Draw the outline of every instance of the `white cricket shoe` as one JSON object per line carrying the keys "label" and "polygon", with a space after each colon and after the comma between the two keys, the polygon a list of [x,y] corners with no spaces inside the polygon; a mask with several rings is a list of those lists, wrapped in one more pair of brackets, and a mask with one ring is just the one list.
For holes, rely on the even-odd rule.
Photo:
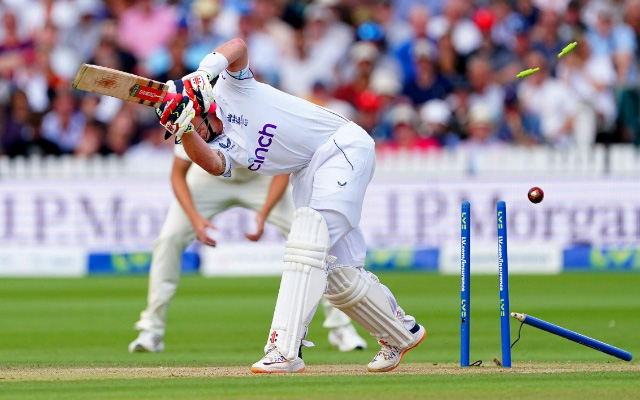
{"label": "white cricket shoe", "polygon": [[407,348],[402,348],[394,346],[390,346],[381,341],[382,348],[376,355],[368,365],[368,372],[387,372],[396,368],[400,363],[405,353],[410,350],[418,346],[422,342],[426,335],[426,329],[417,323],[411,331],[415,339],[415,343],[411,346]]}
{"label": "white cricket shoe", "polygon": [[275,345],[272,345],[267,351],[264,357],[259,361],[253,364],[251,368],[251,373],[297,373],[305,371],[305,365],[300,352],[298,357],[293,360],[287,360],[280,352]]}
{"label": "white cricket shoe", "polygon": [[367,348],[367,342],[361,337],[360,337],[353,325],[351,323],[341,327],[330,329],[328,336],[328,340],[331,345],[338,347],[339,351],[343,352],[347,352],[355,350],[363,350]]}
{"label": "white cricket shoe", "polygon": [[163,352],[165,347],[164,346],[163,337],[159,334],[148,331],[142,330],[134,341],[129,344],[128,349],[129,353],[140,352]]}

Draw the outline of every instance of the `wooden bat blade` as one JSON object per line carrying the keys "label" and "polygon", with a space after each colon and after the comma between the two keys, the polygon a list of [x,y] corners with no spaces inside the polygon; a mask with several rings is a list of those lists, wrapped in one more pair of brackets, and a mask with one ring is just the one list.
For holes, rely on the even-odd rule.
{"label": "wooden bat blade", "polygon": [[165,84],[146,78],[113,69],[89,64],[83,64],[79,69],[71,85],[76,89],[109,96],[158,108],[165,98],[168,88]]}

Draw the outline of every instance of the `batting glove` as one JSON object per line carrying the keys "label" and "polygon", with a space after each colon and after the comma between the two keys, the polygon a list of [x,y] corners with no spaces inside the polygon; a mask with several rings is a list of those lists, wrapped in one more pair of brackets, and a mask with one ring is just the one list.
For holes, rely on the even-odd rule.
{"label": "batting glove", "polygon": [[214,98],[213,88],[210,82],[212,77],[207,73],[201,70],[196,71],[183,77],[182,81],[184,85],[184,89],[183,94],[189,97],[194,104],[194,109],[198,116],[203,114],[209,112],[211,105],[215,103]]}
{"label": "batting glove", "polygon": [[195,117],[194,103],[187,96],[178,95],[178,98],[172,100],[167,103],[163,103],[156,111],[161,123],[166,129],[165,139],[174,134],[177,138],[181,138],[183,134],[188,133],[194,130],[191,120]]}

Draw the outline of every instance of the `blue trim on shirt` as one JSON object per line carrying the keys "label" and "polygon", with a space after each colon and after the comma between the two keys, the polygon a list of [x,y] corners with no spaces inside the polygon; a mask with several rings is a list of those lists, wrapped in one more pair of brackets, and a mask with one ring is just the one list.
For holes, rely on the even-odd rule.
{"label": "blue trim on shirt", "polygon": [[237,72],[240,72],[240,77],[237,77],[231,74],[231,72],[225,69],[225,72],[231,77],[237,80],[242,80],[253,79],[254,77],[254,75],[251,69],[249,67],[248,71],[250,72],[250,75],[245,76],[247,77],[242,78],[242,72],[244,72],[244,70]]}
{"label": "blue trim on shirt", "polygon": [[349,120],[341,115],[330,110],[324,107],[317,105],[315,106],[338,117],[342,119],[347,122],[351,122]]}
{"label": "blue trim on shirt", "polygon": [[354,170],[354,166],[353,165],[348,158],[346,154],[340,147],[335,140],[336,139],[333,139],[334,143],[338,149],[342,152],[345,158],[351,167],[353,171]]}

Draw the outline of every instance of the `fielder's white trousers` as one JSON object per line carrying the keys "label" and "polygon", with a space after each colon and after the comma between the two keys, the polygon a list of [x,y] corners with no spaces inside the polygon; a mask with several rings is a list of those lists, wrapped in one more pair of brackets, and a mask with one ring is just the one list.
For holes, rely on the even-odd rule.
{"label": "fielder's white trousers", "polygon": [[[147,308],[141,313],[141,318],[135,325],[137,329],[150,331],[164,336],[168,306],[177,289],[180,275],[182,252],[195,239],[195,233],[187,216],[175,198],[170,207],[160,234],[154,245],[149,279]],[[187,173],[187,181],[195,207],[203,217],[210,219],[230,207],[239,206],[258,211],[263,206],[271,180],[271,177],[259,176],[247,182],[234,182],[228,179],[212,176],[194,164]],[[277,227],[286,236],[289,231],[294,208],[289,189],[269,215],[268,221]],[[323,326],[330,329],[350,324],[350,318],[340,311],[332,307],[327,301],[323,299],[323,306],[326,316]]]}

